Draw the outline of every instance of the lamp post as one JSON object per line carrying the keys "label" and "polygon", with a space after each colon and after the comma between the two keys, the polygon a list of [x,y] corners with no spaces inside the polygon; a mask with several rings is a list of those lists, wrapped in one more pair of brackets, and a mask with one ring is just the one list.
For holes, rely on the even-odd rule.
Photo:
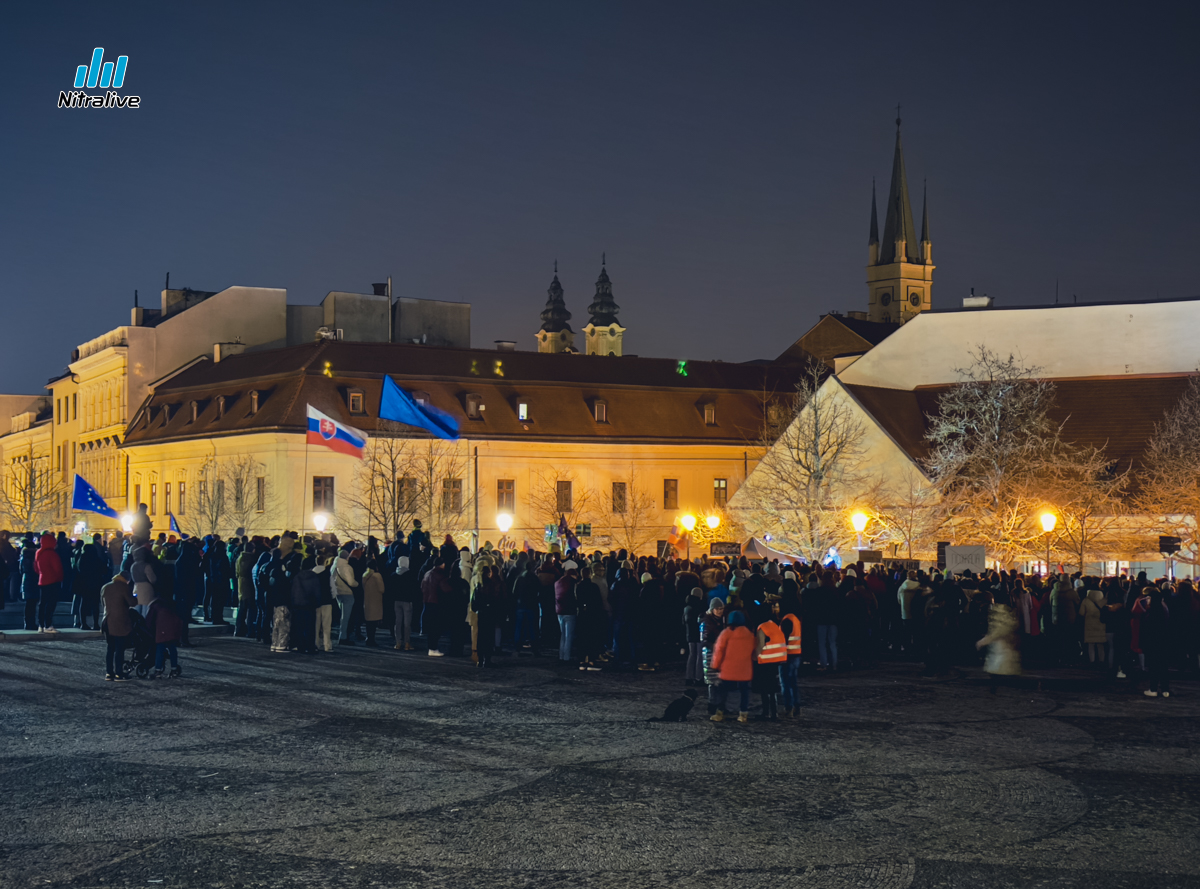
{"label": "lamp post", "polygon": [[869,521],[869,517],[862,511],[856,511],[851,518],[851,522],[857,534],[857,539],[856,550],[862,551],[863,547],[862,535]]}
{"label": "lamp post", "polygon": [[1046,536],[1046,576],[1048,580],[1050,572],[1051,535],[1057,523],[1057,518],[1055,514],[1048,512],[1042,514],[1040,521]]}
{"label": "lamp post", "polygon": [[312,519],[313,525],[319,536],[323,536],[326,527],[328,522],[328,517],[323,513],[318,512],[313,515]]}
{"label": "lamp post", "polygon": [[121,516],[121,525],[124,533],[131,533],[133,529],[133,515],[126,513]]}
{"label": "lamp post", "polygon": [[720,515],[709,515],[706,519],[706,523],[709,528],[710,529],[715,531],[721,524],[721,520]]}
{"label": "lamp post", "polygon": [[513,524],[513,516],[507,513],[499,513],[496,518],[497,527],[505,536],[511,528]]}
{"label": "lamp post", "polygon": [[687,558],[690,563],[690,551],[691,533],[695,528],[697,520],[695,516],[689,513],[682,516],[680,522],[687,533]]}

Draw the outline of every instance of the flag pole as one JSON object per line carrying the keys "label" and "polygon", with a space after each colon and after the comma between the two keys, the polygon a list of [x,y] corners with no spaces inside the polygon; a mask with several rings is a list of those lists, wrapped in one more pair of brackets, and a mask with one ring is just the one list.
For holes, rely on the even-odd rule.
{"label": "flag pole", "polygon": [[306,525],[306,506],[309,487],[307,481],[308,477],[307,474],[308,452],[309,448],[308,441],[308,420],[306,415],[305,425],[304,442],[304,465],[301,489],[301,508],[302,512],[300,536],[302,540],[305,535]]}

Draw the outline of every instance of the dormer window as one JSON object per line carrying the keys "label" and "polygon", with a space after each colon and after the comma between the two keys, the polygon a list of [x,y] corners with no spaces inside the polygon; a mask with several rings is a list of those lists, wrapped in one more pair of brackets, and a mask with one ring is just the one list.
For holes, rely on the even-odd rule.
{"label": "dormer window", "polygon": [[482,419],[482,413],[485,408],[482,395],[475,393],[468,393],[466,396],[466,411],[468,419],[478,420]]}
{"label": "dormer window", "polygon": [[595,422],[600,423],[608,423],[607,408],[607,402],[602,399],[595,399],[593,403],[593,411]]}
{"label": "dormer window", "polygon": [[360,389],[350,389],[347,394],[349,410],[351,414],[365,414],[365,397],[364,392]]}
{"label": "dormer window", "polygon": [[422,391],[412,391],[412,396],[415,401],[422,406],[426,406],[430,404],[430,398],[429,393]]}
{"label": "dormer window", "polygon": [[707,426],[713,426],[717,425],[716,420],[716,408],[715,403],[709,403],[703,404],[704,421]]}
{"label": "dormer window", "polygon": [[256,391],[250,391],[250,412],[252,415],[257,413],[259,408],[259,393]]}
{"label": "dormer window", "polygon": [[199,410],[199,405],[198,401],[190,401],[190,422],[197,422]]}
{"label": "dormer window", "polygon": [[519,421],[524,422],[528,422],[530,418],[530,411],[529,402],[522,400],[517,402],[517,413]]}
{"label": "dormer window", "polygon": [[217,405],[217,418],[220,419],[224,418],[226,397],[222,395],[217,397],[216,401]]}

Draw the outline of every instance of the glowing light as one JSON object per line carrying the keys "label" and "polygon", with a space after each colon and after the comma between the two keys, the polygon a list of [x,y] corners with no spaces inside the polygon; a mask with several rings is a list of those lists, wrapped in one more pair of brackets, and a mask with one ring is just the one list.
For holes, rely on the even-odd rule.
{"label": "glowing light", "polygon": [[315,513],[313,516],[313,526],[319,534],[323,534],[328,523],[328,516],[323,513]]}
{"label": "glowing light", "polygon": [[676,373],[684,377],[688,376],[688,360],[679,360],[677,362]]}
{"label": "glowing light", "polygon": [[86,521],[80,521],[75,523],[74,530],[75,535],[81,535],[85,532],[86,528]]}
{"label": "glowing light", "polygon": [[121,524],[122,528],[125,533],[131,533],[133,529],[133,523],[134,519],[132,515],[128,513],[122,515],[121,520]]}
{"label": "glowing light", "polygon": [[851,519],[852,525],[856,532],[860,534],[864,531],[869,521],[869,517],[864,513],[859,511],[854,513]]}
{"label": "glowing light", "polygon": [[1045,533],[1049,533],[1053,531],[1057,523],[1057,517],[1052,513],[1046,512],[1040,518],[1041,524]]}
{"label": "glowing light", "polygon": [[720,525],[721,521],[720,517],[716,515],[711,515],[706,518],[706,524],[710,529],[715,530]]}
{"label": "glowing light", "polygon": [[323,374],[328,377],[332,377],[333,375],[330,361],[324,361]]}
{"label": "glowing light", "polygon": [[501,532],[506,534],[511,528],[513,524],[513,516],[506,513],[499,513],[496,518],[497,527]]}
{"label": "glowing light", "polygon": [[687,514],[681,517],[680,522],[683,527],[686,531],[690,532],[695,528],[697,520],[695,516],[690,514]]}

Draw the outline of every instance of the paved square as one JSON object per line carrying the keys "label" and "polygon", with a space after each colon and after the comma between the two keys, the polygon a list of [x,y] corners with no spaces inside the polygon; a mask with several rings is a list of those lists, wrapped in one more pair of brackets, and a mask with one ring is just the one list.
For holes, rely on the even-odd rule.
{"label": "paved square", "polygon": [[1125,687],[1002,690],[996,698],[971,679],[929,681],[906,666],[803,682],[813,704],[796,722],[711,725],[699,707],[686,725],[649,722],[679,692],[681,673],[598,674],[558,669],[541,660],[504,658],[496,670],[481,673],[465,660],[356,649],[315,657],[270,653],[250,642],[210,637],[182,654],[183,679],[104,683],[102,643],[85,641],[0,644],[0,887],[84,886],[545,887],[1194,887],[1200,884],[1200,698],[1196,683],[1180,682],[1170,701],[1147,699]]}

